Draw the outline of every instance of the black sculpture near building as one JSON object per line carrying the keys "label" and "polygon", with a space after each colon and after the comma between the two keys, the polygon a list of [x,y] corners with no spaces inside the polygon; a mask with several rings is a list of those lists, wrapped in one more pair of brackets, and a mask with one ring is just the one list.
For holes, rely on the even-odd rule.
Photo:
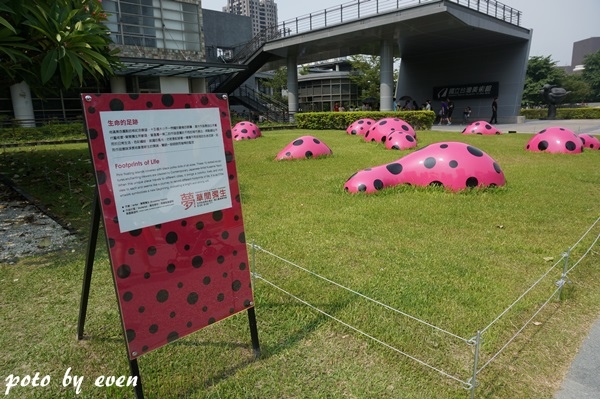
{"label": "black sculpture near building", "polygon": [[566,89],[558,87],[555,85],[545,84],[540,92],[545,101],[548,105],[548,115],[547,119],[556,119],[556,105],[560,104],[564,99],[570,92],[565,90]]}

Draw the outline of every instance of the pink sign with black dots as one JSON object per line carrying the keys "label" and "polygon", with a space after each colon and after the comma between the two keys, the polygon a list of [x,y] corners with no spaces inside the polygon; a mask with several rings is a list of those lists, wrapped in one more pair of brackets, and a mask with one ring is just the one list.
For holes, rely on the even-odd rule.
{"label": "pink sign with black dots", "polygon": [[253,298],[227,99],[217,94],[83,94],[82,98],[92,159],[94,166],[116,291],[130,359],[134,358],[253,306]]}

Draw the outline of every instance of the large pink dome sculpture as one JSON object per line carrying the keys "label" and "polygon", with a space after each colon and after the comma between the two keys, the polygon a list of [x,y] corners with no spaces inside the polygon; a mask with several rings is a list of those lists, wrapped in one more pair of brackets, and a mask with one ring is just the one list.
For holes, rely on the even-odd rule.
{"label": "large pink dome sculpture", "polygon": [[582,141],[584,148],[587,148],[595,150],[600,150],[600,140],[595,136],[588,134],[579,134],[578,136],[581,141]]}
{"label": "large pink dome sculpture", "polygon": [[324,143],[318,139],[312,136],[302,136],[290,143],[276,155],[276,160],[312,158],[314,157],[332,155],[332,150]]}
{"label": "large pink dome sculpture", "polygon": [[379,120],[365,133],[364,137],[365,141],[372,141],[385,143],[389,134],[395,131],[400,131],[411,135],[416,139],[416,134],[412,126],[403,120],[398,118],[384,118]]}
{"label": "large pink dome sculpture", "polygon": [[394,162],[359,171],[353,175],[345,182],[344,189],[349,192],[354,193],[363,192],[372,193],[387,187],[402,184],[407,184],[421,186],[440,185],[453,191],[457,191],[468,188],[481,186],[486,187],[503,186],[506,182],[503,172],[495,160],[479,149],[464,143],[456,142],[443,142],[430,145],[405,156]]}
{"label": "large pink dome sculpture", "polygon": [[247,121],[241,121],[236,124],[232,129],[233,139],[237,141],[248,139],[254,139],[262,136],[261,132],[257,125],[251,122]]}
{"label": "large pink dome sculpture", "polygon": [[368,118],[364,118],[354,121],[346,130],[347,134],[354,135],[359,135],[363,136],[376,122],[375,120]]}
{"label": "large pink dome sculpture", "polygon": [[580,138],[572,131],[568,129],[560,127],[549,127],[539,132],[529,140],[525,147],[526,150],[534,152],[565,153],[575,154],[583,152],[583,144]]}
{"label": "large pink dome sculpture", "polygon": [[468,134],[489,135],[499,135],[503,133],[492,125],[484,121],[475,121],[467,126],[461,133],[466,135]]}

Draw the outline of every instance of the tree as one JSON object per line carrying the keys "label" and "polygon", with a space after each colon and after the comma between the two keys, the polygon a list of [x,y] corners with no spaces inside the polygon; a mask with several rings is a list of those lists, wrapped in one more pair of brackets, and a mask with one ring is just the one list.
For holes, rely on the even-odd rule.
{"label": "tree", "polygon": [[583,78],[581,74],[569,74],[571,75],[566,75],[562,82],[562,87],[569,92],[567,99],[569,103],[578,103],[587,102],[591,98],[592,92],[590,86]]}
{"label": "tree", "polygon": [[283,90],[287,89],[287,67],[281,67],[273,71],[273,76],[269,79],[265,79],[263,82],[264,86],[271,88],[273,91],[273,96],[275,100],[282,102],[286,101],[282,94]]}
{"label": "tree", "polygon": [[582,79],[589,85],[591,90],[590,97],[591,101],[600,101],[600,50],[595,53],[589,54],[584,57],[584,69],[582,72]]}
{"label": "tree", "polygon": [[538,105],[543,103],[543,100],[540,94],[540,90],[544,84],[558,85],[560,86],[565,78],[566,74],[562,69],[556,67],[556,61],[552,61],[550,56],[545,57],[541,56],[534,56],[529,59],[526,74],[526,76],[522,102],[531,105]]}
{"label": "tree", "polygon": [[350,81],[358,86],[358,92],[363,98],[370,97],[379,98],[380,94],[380,69],[381,65],[380,61],[380,57],[376,56],[358,55],[349,56],[349,61],[352,68],[352,72],[350,75]]}
{"label": "tree", "polygon": [[44,89],[53,88],[68,89],[77,84],[81,86],[86,78],[101,79],[114,74],[115,69],[121,65],[117,55],[118,50],[111,50],[109,46],[112,42],[107,27],[102,23],[107,19],[100,0],[39,0],[35,1],[11,0],[4,0],[0,7],[0,76],[0,83],[10,85],[25,81],[36,94],[43,95]]}

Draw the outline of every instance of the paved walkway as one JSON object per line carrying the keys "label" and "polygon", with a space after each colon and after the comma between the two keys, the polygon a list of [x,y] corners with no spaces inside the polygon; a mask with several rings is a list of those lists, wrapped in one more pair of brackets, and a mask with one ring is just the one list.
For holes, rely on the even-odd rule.
{"label": "paved walkway", "polygon": [[[555,126],[563,127],[571,130],[577,134],[583,133],[600,135],[600,119],[573,119],[571,120],[527,120],[526,122],[518,124],[495,124],[493,125],[503,133],[515,132],[520,133],[536,133],[545,128]],[[432,126],[432,130],[450,131],[454,132],[456,131],[460,132],[467,126],[463,124],[453,124],[449,126],[445,125],[436,125]]]}

